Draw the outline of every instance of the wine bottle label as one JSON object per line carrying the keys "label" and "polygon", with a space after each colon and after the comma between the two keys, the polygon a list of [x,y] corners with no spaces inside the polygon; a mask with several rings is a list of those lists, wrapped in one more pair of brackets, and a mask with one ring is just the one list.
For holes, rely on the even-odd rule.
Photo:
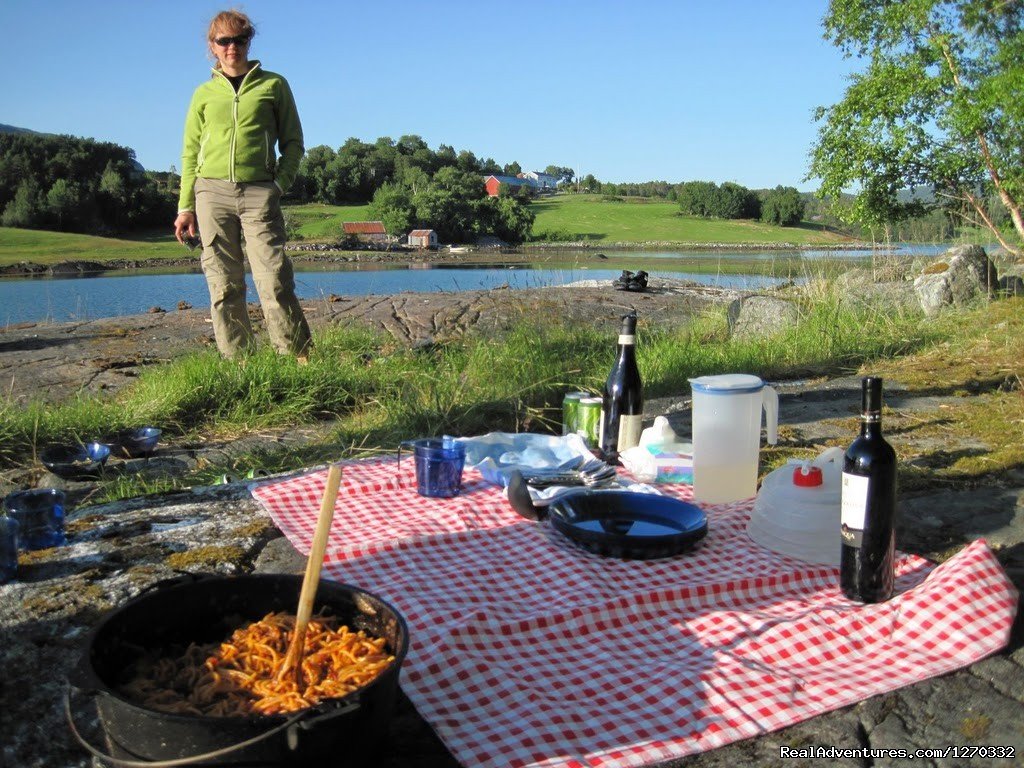
{"label": "wine bottle label", "polygon": [[860,547],[862,540],[868,501],[869,478],[844,472],[842,476],[841,493],[841,529],[843,542],[849,546]]}
{"label": "wine bottle label", "polygon": [[641,432],[642,432],[642,414],[636,415],[624,415],[620,417],[619,429],[617,447],[617,451],[621,452],[638,445]]}
{"label": "wine bottle label", "polygon": [[628,335],[620,334],[618,338],[618,345],[635,345],[635,335]]}

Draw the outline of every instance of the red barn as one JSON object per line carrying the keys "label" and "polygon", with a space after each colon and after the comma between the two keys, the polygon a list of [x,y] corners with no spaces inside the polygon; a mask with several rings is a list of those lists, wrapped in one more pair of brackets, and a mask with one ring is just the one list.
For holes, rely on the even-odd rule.
{"label": "red barn", "polygon": [[365,221],[363,222],[343,222],[343,233],[345,237],[354,237],[359,240],[370,242],[386,242],[389,238],[382,222],[378,221]]}
{"label": "red barn", "polygon": [[502,185],[508,186],[514,193],[518,188],[526,186],[532,189],[536,188],[536,182],[530,179],[501,175],[491,175],[485,178],[485,186],[489,196],[494,197],[498,196]]}

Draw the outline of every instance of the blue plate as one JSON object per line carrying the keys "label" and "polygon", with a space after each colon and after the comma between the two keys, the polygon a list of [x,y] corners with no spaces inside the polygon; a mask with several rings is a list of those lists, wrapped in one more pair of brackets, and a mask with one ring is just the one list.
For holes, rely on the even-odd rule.
{"label": "blue plate", "polygon": [[707,518],[701,507],[667,496],[621,491],[590,491],[566,495],[547,506],[548,517],[557,530],[589,551],[600,555],[628,559],[653,559],[673,556],[692,549],[707,534]]}

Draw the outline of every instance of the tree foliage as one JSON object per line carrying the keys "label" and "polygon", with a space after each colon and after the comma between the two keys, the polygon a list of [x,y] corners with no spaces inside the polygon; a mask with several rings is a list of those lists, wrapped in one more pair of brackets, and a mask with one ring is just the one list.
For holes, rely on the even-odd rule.
{"label": "tree foliage", "polygon": [[[449,145],[441,144],[436,151],[432,150],[420,136],[404,134],[396,141],[388,137],[381,137],[371,144],[352,137],[336,150],[324,144],[308,149],[300,165],[299,173],[291,194],[302,201],[313,201],[331,204],[369,202],[384,185],[398,185],[408,190],[413,196],[425,193],[439,171],[450,168],[475,176],[480,185],[486,175],[516,175],[522,171],[520,163],[513,161],[502,166],[490,158],[480,158],[470,150],[457,151]],[[571,179],[572,170],[548,165],[568,173]]]}
{"label": "tree foliage", "polygon": [[766,192],[761,196],[761,205],[760,220],[765,223],[781,226],[795,226],[802,221],[805,211],[805,203],[797,189],[793,187],[778,186],[774,189]]}
{"label": "tree foliage", "polygon": [[[853,75],[840,103],[816,110],[816,119],[821,123],[808,177],[821,179],[820,195],[837,201],[845,190],[858,188],[847,217],[864,225],[887,223],[922,214],[935,205],[943,205],[965,216],[971,223],[986,227],[1009,249],[1019,251],[1024,240],[1024,68],[1024,4],[1018,0],[917,0],[893,3],[887,0],[832,0],[824,22],[825,34],[846,56],[864,59],[865,70]],[[935,191],[935,203],[899,195],[903,190],[929,186]],[[1016,233],[1008,235],[998,224],[1001,207]]]}
{"label": "tree foliage", "polygon": [[104,234],[159,224],[165,225],[173,218],[177,195],[158,175],[143,172],[135,162],[134,152],[126,147],[77,137],[26,133],[0,133],[0,225],[30,228],[46,228],[94,234]]}
{"label": "tree foliage", "polygon": [[454,165],[442,167],[431,180],[415,192],[398,183],[388,183],[377,189],[370,207],[370,215],[383,223],[390,234],[401,234],[414,227],[435,229],[441,242],[469,242],[482,235],[494,235],[510,243],[520,243],[530,234],[535,216],[528,205],[512,196],[493,198],[487,196],[479,173],[463,171]]}
{"label": "tree foliage", "polygon": [[728,219],[757,218],[760,214],[760,200],[755,193],[743,186],[732,182],[725,182],[721,186],[709,181],[692,181],[680,184],[676,191],[676,198],[682,213],[695,216]]}
{"label": "tree foliage", "polygon": [[412,195],[408,189],[399,184],[386,183],[377,190],[369,207],[369,215],[371,219],[381,221],[387,232],[394,234],[406,233],[411,229],[414,218],[414,210],[412,200]]}

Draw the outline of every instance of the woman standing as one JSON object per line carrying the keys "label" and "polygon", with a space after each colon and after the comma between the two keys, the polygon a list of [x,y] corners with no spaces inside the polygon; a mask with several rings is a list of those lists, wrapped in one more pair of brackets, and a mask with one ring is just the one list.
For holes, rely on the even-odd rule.
{"label": "woman standing", "polygon": [[243,256],[248,258],[272,344],[281,353],[295,355],[301,364],[306,361],[311,345],[309,327],[296,296],[292,265],[284,250],[286,235],[280,198],[293,180],[304,152],[302,128],[290,87],[282,76],[262,69],[259,61],[248,59],[249,46],[255,31],[252,21],[242,12],[231,10],[218,13],[209,24],[207,44],[216,61],[211,78],[194,91],[185,122],[180,200],[174,226],[177,240],[196,236],[197,224],[203,248],[201,262],[208,284],[215,337],[220,354],[229,358],[254,348],[254,337],[247,310]]}

